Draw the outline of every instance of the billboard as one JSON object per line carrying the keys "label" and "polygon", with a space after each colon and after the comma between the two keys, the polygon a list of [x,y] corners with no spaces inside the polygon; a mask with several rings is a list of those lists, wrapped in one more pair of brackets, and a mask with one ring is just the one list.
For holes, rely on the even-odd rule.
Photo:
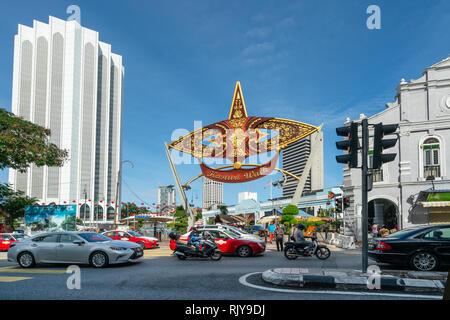
{"label": "billboard", "polygon": [[63,231],[76,231],[76,205],[48,205],[46,206],[26,206],[25,211],[25,227],[33,233],[36,232]]}

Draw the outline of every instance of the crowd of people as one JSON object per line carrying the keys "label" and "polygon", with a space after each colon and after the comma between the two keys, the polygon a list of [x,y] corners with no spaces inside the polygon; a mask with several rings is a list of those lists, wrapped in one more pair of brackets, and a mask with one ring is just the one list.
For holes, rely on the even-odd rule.
{"label": "crowd of people", "polygon": [[372,235],[373,238],[381,237],[385,237],[392,233],[397,232],[398,230],[397,226],[395,226],[391,229],[388,229],[384,223],[381,227],[380,229],[379,226],[377,223],[372,223],[374,224],[369,224],[369,231]]}

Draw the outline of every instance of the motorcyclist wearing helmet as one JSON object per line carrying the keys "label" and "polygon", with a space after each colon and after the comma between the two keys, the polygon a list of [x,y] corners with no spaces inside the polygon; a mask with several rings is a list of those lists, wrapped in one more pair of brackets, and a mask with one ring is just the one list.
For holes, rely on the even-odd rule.
{"label": "motorcyclist wearing helmet", "polygon": [[305,228],[306,227],[302,224],[298,224],[297,226],[297,230],[294,236],[295,240],[296,243],[300,243],[304,244],[305,252],[309,254],[311,254],[311,250],[313,246],[313,245],[310,241],[306,241],[303,231]]}
{"label": "motorcyclist wearing helmet", "polygon": [[199,247],[201,243],[201,238],[198,231],[198,227],[196,225],[191,232],[189,236],[189,240],[187,244],[189,245],[192,244],[195,246],[196,250],[196,252],[199,252]]}

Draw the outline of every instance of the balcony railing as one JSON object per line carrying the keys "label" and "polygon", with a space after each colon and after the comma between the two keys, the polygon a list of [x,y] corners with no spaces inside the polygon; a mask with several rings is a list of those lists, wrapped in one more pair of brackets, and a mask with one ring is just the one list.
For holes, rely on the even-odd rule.
{"label": "balcony railing", "polygon": [[436,178],[441,176],[440,167],[440,165],[430,165],[428,166],[424,166],[424,178],[427,179],[432,176]]}

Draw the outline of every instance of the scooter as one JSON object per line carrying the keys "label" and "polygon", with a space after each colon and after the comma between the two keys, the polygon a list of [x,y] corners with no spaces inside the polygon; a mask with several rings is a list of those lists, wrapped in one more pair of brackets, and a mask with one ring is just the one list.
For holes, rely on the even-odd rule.
{"label": "scooter", "polygon": [[201,249],[197,252],[195,247],[186,244],[178,241],[179,235],[175,234],[170,234],[169,237],[176,241],[174,253],[180,260],[184,260],[188,257],[192,257],[209,258],[216,261],[220,260],[222,256],[222,252],[218,249],[218,245],[217,245],[212,237],[208,237],[202,240],[201,245]]}
{"label": "scooter", "polygon": [[311,256],[315,255],[319,259],[324,260],[329,258],[331,254],[330,250],[324,245],[319,245],[315,236],[312,236],[311,238],[313,246],[309,252],[305,249],[306,245],[302,243],[288,242],[285,245],[284,254],[286,258],[290,260],[294,260],[301,256]]}

